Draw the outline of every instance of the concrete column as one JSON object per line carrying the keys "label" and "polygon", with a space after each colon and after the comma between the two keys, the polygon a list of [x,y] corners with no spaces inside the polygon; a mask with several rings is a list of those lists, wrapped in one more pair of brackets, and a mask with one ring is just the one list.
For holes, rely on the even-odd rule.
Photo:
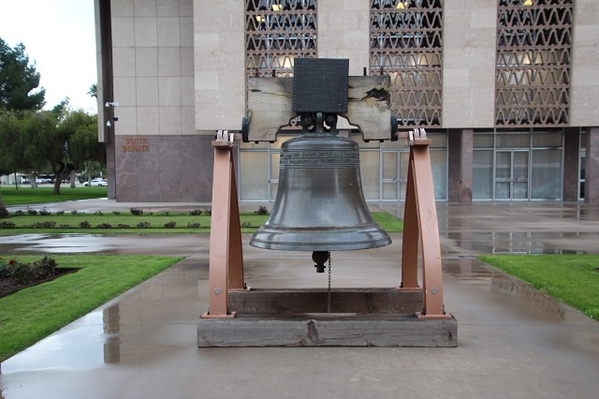
{"label": "concrete column", "polygon": [[571,177],[575,176],[579,176],[579,163],[578,165],[580,146],[580,133],[579,128],[566,128],[564,134],[564,156],[563,179],[562,177],[563,185],[563,201],[578,201],[578,187],[579,183],[578,178],[574,179]]}
{"label": "concrete column", "polygon": [[461,142],[460,138],[461,134],[461,130],[455,129],[450,129],[448,133],[448,202],[460,202],[460,178]]}
{"label": "concrete column", "polygon": [[460,174],[460,204],[472,204],[472,187],[473,165],[473,129],[463,129],[461,133],[461,151]]}
{"label": "concrete column", "polygon": [[599,127],[592,127],[587,129],[586,146],[585,182],[585,197],[584,201],[587,203],[599,203]]}
{"label": "concrete column", "polygon": [[450,130],[448,141],[448,163],[449,171],[448,169],[449,189],[448,198],[450,202],[454,201],[463,204],[472,204],[472,198],[473,148],[473,129]]}

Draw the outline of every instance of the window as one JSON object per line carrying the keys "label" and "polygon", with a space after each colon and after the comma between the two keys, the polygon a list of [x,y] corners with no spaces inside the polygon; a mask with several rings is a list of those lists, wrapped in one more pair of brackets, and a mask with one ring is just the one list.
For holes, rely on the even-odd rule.
{"label": "window", "polygon": [[246,0],[245,27],[246,76],[264,77],[271,76],[291,76],[293,72],[294,59],[298,57],[311,58],[317,58],[317,42],[316,35],[317,29],[316,0]]}
{"label": "window", "polygon": [[572,40],[572,26],[573,0],[498,0],[498,18],[496,60],[495,114],[497,126],[554,126],[567,125],[569,120],[570,56]]}
{"label": "window", "polygon": [[400,126],[441,126],[442,86],[442,0],[372,0],[370,19],[370,75],[387,74],[391,76],[391,109],[398,117]]}

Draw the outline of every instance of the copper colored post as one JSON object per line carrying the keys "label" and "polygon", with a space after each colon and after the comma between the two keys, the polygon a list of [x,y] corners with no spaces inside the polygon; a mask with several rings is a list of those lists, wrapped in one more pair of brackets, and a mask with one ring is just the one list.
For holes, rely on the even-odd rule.
{"label": "copper colored post", "polygon": [[418,289],[417,276],[418,243],[420,243],[422,267],[422,285],[424,304],[423,311],[418,314],[418,318],[452,318],[444,310],[441,254],[431,165],[429,147],[432,141],[424,139],[411,140],[405,209],[404,214],[404,228],[402,248],[402,280],[401,289]]}
{"label": "copper colored post", "polygon": [[210,304],[209,312],[205,313],[201,318],[227,318],[234,317],[234,312],[230,312],[228,294],[229,288],[243,289],[244,285],[243,274],[243,266],[242,245],[237,194],[232,154],[233,142],[222,140],[216,140],[211,143],[214,148],[214,161],[212,207],[210,242],[210,265],[209,270]]}

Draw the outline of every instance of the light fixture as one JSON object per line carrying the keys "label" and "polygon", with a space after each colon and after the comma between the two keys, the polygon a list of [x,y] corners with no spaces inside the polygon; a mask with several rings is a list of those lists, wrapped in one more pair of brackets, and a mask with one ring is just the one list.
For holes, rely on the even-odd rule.
{"label": "light fixture", "polygon": [[533,1],[531,0],[524,0],[523,5],[526,6],[531,6],[533,5]]}
{"label": "light fixture", "polygon": [[263,22],[261,21],[265,18],[263,16],[257,15],[255,18],[257,22]]}
{"label": "light fixture", "polygon": [[271,6],[273,11],[277,12],[282,10],[282,6],[279,4],[274,4]]}
{"label": "light fixture", "polygon": [[407,1],[399,1],[396,5],[396,9],[405,9],[407,5]]}
{"label": "light fixture", "polygon": [[113,125],[113,121],[114,122],[118,121],[118,117],[110,117],[108,121],[106,123],[106,127],[109,129],[111,129]]}

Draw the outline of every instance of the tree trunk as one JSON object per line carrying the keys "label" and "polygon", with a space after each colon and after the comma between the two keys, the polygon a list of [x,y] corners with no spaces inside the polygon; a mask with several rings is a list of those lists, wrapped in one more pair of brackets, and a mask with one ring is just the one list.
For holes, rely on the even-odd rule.
{"label": "tree trunk", "polygon": [[70,187],[72,188],[76,188],[76,174],[75,170],[72,170],[70,174]]}
{"label": "tree trunk", "polygon": [[54,176],[54,181],[53,194],[58,195],[60,195],[61,177],[63,176],[59,173],[55,173]]}

